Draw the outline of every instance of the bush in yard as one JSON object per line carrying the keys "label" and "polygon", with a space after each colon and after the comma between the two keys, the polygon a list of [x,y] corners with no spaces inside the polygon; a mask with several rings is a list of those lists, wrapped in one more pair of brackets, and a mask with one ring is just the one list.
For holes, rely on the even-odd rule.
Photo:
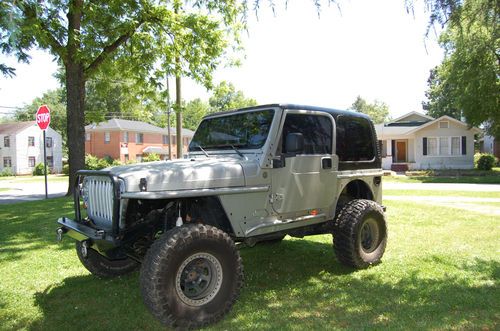
{"label": "bush in yard", "polygon": [[65,175],[69,175],[69,164],[64,164],[62,169],[62,173]]}
{"label": "bush in yard", "polygon": [[494,155],[484,153],[486,154],[480,154],[478,158],[477,159],[476,167],[480,170],[491,170],[494,165],[495,165],[496,161],[496,159]]}
{"label": "bush in yard", "polygon": [[161,159],[159,155],[160,154],[153,153],[151,153],[142,158],[142,162],[147,162],[160,161]]}
{"label": "bush in yard", "polygon": [[13,169],[6,167],[8,168],[4,168],[0,173],[0,177],[14,176],[14,174],[12,170]]}
{"label": "bush in yard", "polygon": [[45,174],[45,167],[43,163],[38,163],[35,167],[33,171],[33,175],[36,176],[41,176]]}

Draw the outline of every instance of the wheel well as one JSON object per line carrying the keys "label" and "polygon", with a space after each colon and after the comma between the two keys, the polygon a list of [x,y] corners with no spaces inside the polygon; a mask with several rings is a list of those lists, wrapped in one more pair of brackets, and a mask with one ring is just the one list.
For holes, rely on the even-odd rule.
{"label": "wheel well", "polygon": [[216,227],[231,235],[235,234],[234,233],[226,214],[218,197],[200,197],[198,198],[170,199],[154,200],[129,200],[127,204],[126,221],[126,229],[134,228],[140,224],[150,224],[149,229],[163,229],[166,231],[174,227],[180,211],[180,215],[184,223],[199,223],[211,225]]}
{"label": "wheel well", "polygon": [[350,182],[345,187],[340,194],[337,202],[336,211],[336,216],[344,206],[350,201],[355,199],[359,199],[374,200],[374,196],[372,191],[367,183],[361,180],[357,179]]}

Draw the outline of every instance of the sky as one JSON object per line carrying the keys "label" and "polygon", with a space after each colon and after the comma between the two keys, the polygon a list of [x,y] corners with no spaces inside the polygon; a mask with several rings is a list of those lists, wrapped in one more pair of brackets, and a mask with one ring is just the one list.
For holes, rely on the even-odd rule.
{"label": "sky", "polygon": [[[407,13],[403,0],[340,0],[340,9],[335,5],[327,5],[324,0],[319,16],[313,1],[299,0],[289,0],[287,9],[283,5],[286,1],[274,1],[277,5],[275,16],[268,7],[268,2],[261,0],[261,8],[257,14],[250,12],[248,32],[244,35],[243,42],[244,51],[240,56],[242,65],[238,67],[220,68],[214,74],[214,83],[225,80],[231,82],[248,97],[256,99],[259,104],[274,103],[294,103],[343,109],[349,109],[358,95],[371,102],[378,100],[387,103],[392,117],[396,118],[410,111],[423,111],[420,103],[424,100],[429,70],[440,63],[444,52],[438,47],[435,34],[425,37],[429,14],[423,10],[423,1],[415,0],[414,13]],[[38,50],[33,50],[30,65],[17,64],[15,59],[0,55],[0,61],[17,67],[17,75],[13,79],[0,77],[0,106],[21,107],[47,90],[57,88],[58,84],[53,75],[58,67],[50,55]],[[201,86],[186,79],[183,83],[183,98],[188,101],[195,98],[208,99],[210,94]],[[7,112],[6,108],[0,108],[0,114]]]}

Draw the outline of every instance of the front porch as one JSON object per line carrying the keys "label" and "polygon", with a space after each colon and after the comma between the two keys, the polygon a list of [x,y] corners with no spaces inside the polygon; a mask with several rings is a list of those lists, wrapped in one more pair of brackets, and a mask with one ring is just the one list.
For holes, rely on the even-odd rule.
{"label": "front porch", "polygon": [[387,139],[379,141],[381,153],[382,161],[382,168],[386,170],[391,170],[397,172],[402,172],[416,169],[415,156],[414,150],[415,146],[414,139]]}

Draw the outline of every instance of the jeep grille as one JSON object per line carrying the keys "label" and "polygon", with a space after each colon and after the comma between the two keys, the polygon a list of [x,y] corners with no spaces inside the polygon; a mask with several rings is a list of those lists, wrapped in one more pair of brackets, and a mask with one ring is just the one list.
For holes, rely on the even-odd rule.
{"label": "jeep grille", "polygon": [[90,176],[84,178],[84,193],[83,195],[84,201],[87,205],[87,211],[88,215],[94,222],[98,226],[110,227],[112,222],[113,214],[113,183],[109,177],[101,176]]}

